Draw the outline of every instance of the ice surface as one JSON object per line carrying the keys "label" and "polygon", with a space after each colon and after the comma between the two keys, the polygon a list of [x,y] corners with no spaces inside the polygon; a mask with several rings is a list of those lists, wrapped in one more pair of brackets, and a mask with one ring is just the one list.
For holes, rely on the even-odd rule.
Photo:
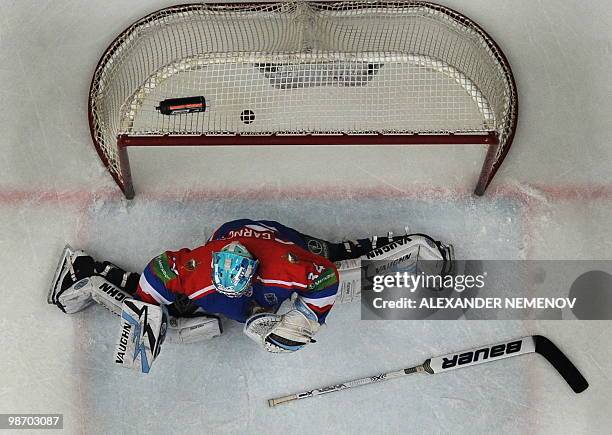
{"label": "ice surface", "polygon": [[[165,346],[151,374],[143,376],[114,367],[110,360],[119,323],[106,311],[97,307],[69,317],[46,304],[46,290],[65,242],[136,271],[161,250],[197,245],[221,222],[240,217],[275,219],[309,233],[331,239],[402,231],[405,225],[455,244],[459,258],[494,259],[611,259],[612,170],[610,76],[610,6],[605,1],[522,1],[449,0],[444,3],[467,14],[483,25],[503,47],[516,74],[521,100],[520,124],[515,144],[486,198],[475,199],[470,195],[484,151],[480,147],[350,148],[283,148],[147,150],[130,151],[138,197],[130,203],[123,200],[92,149],[86,119],[87,88],[100,53],[119,31],[148,12],[172,4],[166,1],[4,1],[0,18],[0,128],[0,248],[2,274],[0,316],[0,412],[57,412],[65,414],[65,433],[377,433],[608,433],[612,422],[612,339],[609,322],[509,322],[359,321],[359,304],[336,306],[315,344],[291,356],[277,356],[261,352],[241,334],[240,326],[226,321],[225,335],[205,344]],[[559,345],[584,373],[592,387],[576,396],[542,358],[527,356],[437,376],[419,375],[268,409],[266,399],[420,363],[427,357],[532,333],[545,334]]]}

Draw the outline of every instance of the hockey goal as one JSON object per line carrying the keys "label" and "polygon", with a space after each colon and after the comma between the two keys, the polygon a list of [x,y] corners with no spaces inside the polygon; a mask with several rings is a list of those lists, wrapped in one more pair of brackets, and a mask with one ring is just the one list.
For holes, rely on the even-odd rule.
{"label": "hockey goal", "polygon": [[130,146],[231,145],[440,144],[483,144],[489,146],[475,192],[482,196],[508,152],[514,136],[518,110],[517,92],[510,66],[497,44],[476,23],[455,11],[433,3],[404,1],[370,1],[348,2],[294,1],[287,2],[234,4],[189,4],[162,9],[137,21],[117,37],[103,55],[96,68],[89,93],[89,121],[93,142],[105,165],[128,199],[134,196],[127,151]]}

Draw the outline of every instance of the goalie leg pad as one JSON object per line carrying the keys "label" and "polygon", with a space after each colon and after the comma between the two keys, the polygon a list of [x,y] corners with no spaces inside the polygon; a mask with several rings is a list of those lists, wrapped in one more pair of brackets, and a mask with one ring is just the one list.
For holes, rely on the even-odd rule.
{"label": "goalie leg pad", "polygon": [[67,244],[62,253],[47,299],[48,303],[56,305],[64,312],[70,314],[83,310],[95,301],[101,304],[117,315],[121,315],[121,303],[126,297],[130,297],[130,291],[135,291],[138,274],[126,272],[109,262],[98,263],[84,251],[74,250]]}
{"label": "goalie leg pad", "polygon": [[[361,260],[368,260],[381,261],[386,264],[384,270],[398,266],[411,271],[416,274],[422,272],[427,274],[445,276],[452,272],[454,261],[454,254],[452,245],[445,245],[424,234],[411,234],[397,238],[391,243],[381,248],[375,249],[364,256]],[[381,269],[381,264],[374,263],[371,270],[366,271],[366,276],[371,276],[374,269]]]}
{"label": "goalie leg pad", "polygon": [[121,327],[114,357],[115,363],[144,373],[148,373],[154,361],[158,356],[167,331],[168,321],[167,309],[163,306],[159,306],[132,299],[126,299],[123,303],[123,310],[121,316]]}
{"label": "goalie leg pad", "polygon": [[130,294],[111,283],[101,276],[94,276],[89,279],[91,287],[91,292],[93,300],[101,305],[116,315],[121,316],[122,314],[122,303],[127,299],[132,297]]}
{"label": "goalie leg pad", "polygon": [[[421,271],[430,274],[437,274],[444,276],[453,273],[454,257],[453,245],[445,245],[424,234],[411,234],[393,238],[384,245],[380,245],[358,259],[352,259],[336,262],[340,278],[338,296],[335,303],[344,303],[359,300],[362,286],[361,277],[363,260],[370,260],[378,262],[372,264],[370,269],[365,271],[367,277],[373,276],[379,270],[390,270],[390,267],[398,267],[411,268],[415,274]],[[425,260],[425,263],[418,263]]]}
{"label": "goalie leg pad", "polygon": [[429,236],[422,234],[412,234],[394,238],[392,242],[380,247],[375,248],[360,258],[368,260],[398,259],[410,253],[418,254],[421,260],[452,260],[451,255],[452,250],[450,246],[438,242]]}
{"label": "goalie leg pad", "polygon": [[99,276],[94,276],[87,278],[83,278],[57,294],[54,298],[54,304],[68,314],[72,314],[80,311],[88,307],[95,301],[116,315],[120,316],[122,311],[122,302],[126,299],[132,297],[128,293],[120,289],[109,282],[103,277]]}

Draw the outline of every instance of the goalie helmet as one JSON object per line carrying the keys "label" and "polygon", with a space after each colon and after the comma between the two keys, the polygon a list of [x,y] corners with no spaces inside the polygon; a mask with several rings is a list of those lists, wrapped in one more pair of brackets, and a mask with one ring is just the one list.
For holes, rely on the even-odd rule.
{"label": "goalie helmet", "polygon": [[229,297],[239,297],[248,293],[251,289],[251,281],[257,270],[260,261],[255,259],[243,245],[237,242],[233,242],[223,247],[220,252],[213,253],[212,258],[212,281],[217,291]]}

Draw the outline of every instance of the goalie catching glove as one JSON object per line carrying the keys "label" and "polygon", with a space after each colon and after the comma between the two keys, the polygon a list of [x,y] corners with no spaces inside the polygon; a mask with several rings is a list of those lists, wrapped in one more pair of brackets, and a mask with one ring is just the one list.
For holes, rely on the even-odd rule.
{"label": "goalie catching glove", "polygon": [[270,313],[261,313],[251,316],[246,322],[244,328],[244,333],[250,338],[264,348],[266,351],[274,353],[292,353],[302,348],[307,344],[316,342],[312,337],[319,331],[320,325],[314,312],[302,301],[298,296],[294,302],[294,309],[282,315]]}

